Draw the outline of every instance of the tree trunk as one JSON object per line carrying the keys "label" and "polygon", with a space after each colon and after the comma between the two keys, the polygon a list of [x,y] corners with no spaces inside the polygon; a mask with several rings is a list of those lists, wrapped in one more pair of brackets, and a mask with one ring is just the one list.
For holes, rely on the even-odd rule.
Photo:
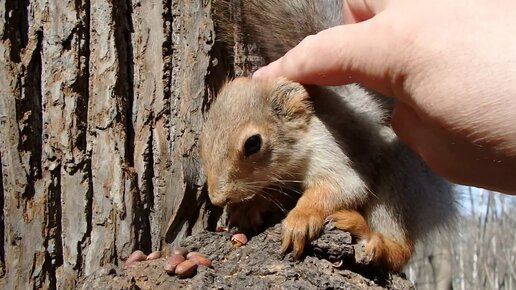
{"label": "tree trunk", "polygon": [[222,212],[210,207],[198,158],[197,142],[204,114],[210,101],[210,91],[217,90],[223,79],[231,73],[226,69],[221,47],[215,41],[210,0],[169,0],[155,1],[133,0],[78,0],[70,1],[0,0],[0,179],[0,201],[3,211],[0,216],[0,289],[56,288],[71,289],[79,278],[109,263],[119,264],[136,248],[149,252],[206,228],[214,227]]}

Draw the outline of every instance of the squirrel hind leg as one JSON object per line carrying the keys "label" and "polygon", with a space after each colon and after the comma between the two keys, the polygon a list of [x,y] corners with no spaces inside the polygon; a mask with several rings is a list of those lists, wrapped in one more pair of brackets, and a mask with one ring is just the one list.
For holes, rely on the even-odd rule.
{"label": "squirrel hind leg", "polygon": [[364,242],[364,252],[359,258],[359,263],[370,264],[386,268],[391,271],[400,272],[412,255],[414,248],[413,244],[410,239],[406,239],[402,242],[371,230],[363,214],[355,210],[339,210],[331,215],[328,219],[336,228],[350,232],[353,236]]}
{"label": "squirrel hind leg", "polygon": [[361,240],[368,241],[371,235],[371,231],[367,222],[362,214],[355,210],[347,210],[343,209],[336,212],[329,216],[327,220],[333,224],[336,228],[347,231],[353,236]]}

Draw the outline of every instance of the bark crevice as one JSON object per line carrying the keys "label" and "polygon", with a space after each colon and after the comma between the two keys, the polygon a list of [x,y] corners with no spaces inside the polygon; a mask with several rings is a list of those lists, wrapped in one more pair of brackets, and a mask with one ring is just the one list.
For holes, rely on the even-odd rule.
{"label": "bark crevice", "polygon": [[28,43],[29,24],[28,11],[28,7],[30,4],[30,0],[6,0],[5,5],[6,8],[4,17],[5,19],[5,33],[2,38],[10,40],[11,47],[10,52],[10,60],[16,63],[21,62],[21,50],[26,47]]}
{"label": "bark crevice", "polygon": [[93,225],[92,226],[93,218],[93,183],[92,174],[91,161],[87,161],[89,162],[84,163],[87,174],[86,179],[87,177],[88,183],[88,189],[86,197],[87,202],[85,210],[86,220],[86,231],[82,238],[77,246],[77,263],[74,268],[78,273],[79,276],[81,276],[83,272],[84,268],[84,264],[85,252],[88,248],[90,244],[91,240],[91,236]]}
{"label": "bark crevice", "polygon": [[91,5],[90,0],[76,0],[75,5],[80,23],[77,32],[79,39],[79,49],[78,53],[79,65],[79,73],[74,88],[78,94],[77,106],[82,109],[77,110],[78,124],[77,148],[85,154],[85,159],[78,167],[80,171],[85,172],[84,179],[87,183],[87,190],[85,198],[86,204],[83,214],[85,215],[86,229],[76,247],[77,253],[77,261],[73,268],[77,273],[79,277],[82,275],[85,267],[85,261],[86,250],[90,247],[92,229],[93,215],[93,179],[91,159],[91,152],[88,148],[88,123],[90,92],[90,87],[89,83],[90,77],[90,31]]}
{"label": "bark crevice", "polygon": [[134,167],[134,139],[135,137],[133,121],[134,83],[134,68],[132,38],[131,33],[134,31],[132,23],[131,12],[131,0],[120,0],[114,3],[113,11],[115,46],[118,57],[118,64],[119,70],[117,80],[115,86],[115,94],[120,97],[120,107],[123,108],[122,123],[125,124],[126,141],[125,148],[125,159],[128,166]]}
{"label": "bark crevice", "polygon": [[152,251],[152,247],[151,226],[150,219],[152,212],[154,209],[154,166],[153,143],[153,132],[151,127],[149,138],[148,136],[146,149],[144,153],[144,158],[145,168],[143,174],[142,182],[144,183],[142,187],[143,189],[141,196],[137,196],[141,199],[137,206],[136,215],[136,220],[138,220],[137,226],[138,238],[137,246],[142,250],[146,252]]}
{"label": "bark crevice", "polygon": [[23,154],[29,155],[29,168],[25,168],[28,182],[22,197],[26,199],[31,199],[35,193],[35,182],[42,177],[42,146],[43,142],[42,129],[43,125],[42,112],[42,92],[41,87],[42,81],[41,77],[42,73],[42,56],[41,58],[43,31],[37,31],[37,43],[25,72],[22,75],[20,80],[21,88],[20,97],[16,103],[16,112],[17,118],[20,122],[19,131],[20,129],[18,150]]}
{"label": "bark crevice", "polygon": [[[83,2],[76,0],[76,6],[79,24],[72,34],[78,38],[78,58],[78,74],[75,81],[72,86],[73,90],[77,95],[77,107],[78,109],[73,112],[77,115],[77,136],[74,135],[75,145],[79,151],[86,155],[88,154],[87,150],[88,106],[90,90],[89,88],[90,68],[89,64],[90,60],[90,48],[89,44],[90,38],[90,1],[86,0]],[[77,170],[84,169],[85,166],[81,159],[76,166]],[[90,159],[86,157],[88,163]],[[74,174],[76,172],[70,172],[70,174]]]}
{"label": "bark crevice", "polygon": [[43,264],[42,271],[45,275],[43,277],[49,277],[49,289],[57,289],[58,282],[56,272],[59,267],[63,265],[63,258],[62,223],[61,225],[62,217],[61,190],[61,165],[50,171],[51,183],[49,187],[49,191],[47,203],[45,211],[46,223],[45,227],[46,231],[44,244],[46,251],[45,263]]}
{"label": "bark crevice", "polygon": [[165,236],[165,241],[168,243],[172,243],[186,224],[187,228],[186,231],[186,235],[191,235],[193,227],[199,217],[199,212],[204,203],[208,200],[207,191],[202,189],[188,178],[185,178],[185,192],[181,201],[175,213],[171,223]]}
{"label": "bark crevice", "polygon": [[170,103],[172,95],[172,73],[173,65],[172,61],[173,57],[173,50],[174,44],[172,40],[172,24],[173,20],[172,9],[172,0],[163,0],[162,4],[163,6],[163,11],[162,15],[163,21],[163,29],[164,41],[162,45],[163,69],[163,74],[162,78],[164,91],[163,91],[165,103],[163,109],[166,112],[158,112],[155,118],[158,118],[164,113],[169,116],[170,110]]}

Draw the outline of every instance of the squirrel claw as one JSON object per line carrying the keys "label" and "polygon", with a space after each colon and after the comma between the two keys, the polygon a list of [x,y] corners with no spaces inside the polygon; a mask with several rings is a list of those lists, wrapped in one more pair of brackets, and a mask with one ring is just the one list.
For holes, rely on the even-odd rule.
{"label": "squirrel claw", "polygon": [[364,250],[364,254],[361,258],[361,260],[360,262],[367,265],[371,263],[375,258],[376,254],[376,251],[374,247],[366,248],[365,246]]}
{"label": "squirrel claw", "polygon": [[302,235],[297,235],[291,230],[284,230],[283,235],[283,239],[281,247],[281,254],[284,256],[292,247],[292,251],[294,259],[297,260],[302,254],[304,250],[305,242],[305,235],[301,234]]}
{"label": "squirrel claw", "polygon": [[332,216],[328,216],[324,221],[324,227],[325,231],[330,231],[336,229],[337,227],[335,220],[336,219]]}
{"label": "squirrel claw", "polygon": [[324,224],[325,216],[313,208],[305,209],[300,209],[296,207],[289,213],[283,223],[283,237],[281,249],[282,253],[286,253],[291,247],[295,259],[298,259],[303,253],[306,243],[316,238]]}
{"label": "squirrel claw", "polygon": [[361,260],[362,263],[368,264],[372,263],[376,263],[379,258],[378,256],[381,245],[380,246],[381,241],[380,237],[377,235],[373,235],[367,243],[363,246],[364,254]]}

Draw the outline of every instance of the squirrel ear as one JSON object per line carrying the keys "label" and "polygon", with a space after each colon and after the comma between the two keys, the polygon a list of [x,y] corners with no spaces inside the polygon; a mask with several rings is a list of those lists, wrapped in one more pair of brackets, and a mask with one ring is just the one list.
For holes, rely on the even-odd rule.
{"label": "squirrel ear", "polygon": [[272,84],[271,91],[269,95],[269,100],[275,112],[287,118],[288,120],[300,118],[308,118],[313,112],[313,108],[307,91],[301,84],[282,79]]}

